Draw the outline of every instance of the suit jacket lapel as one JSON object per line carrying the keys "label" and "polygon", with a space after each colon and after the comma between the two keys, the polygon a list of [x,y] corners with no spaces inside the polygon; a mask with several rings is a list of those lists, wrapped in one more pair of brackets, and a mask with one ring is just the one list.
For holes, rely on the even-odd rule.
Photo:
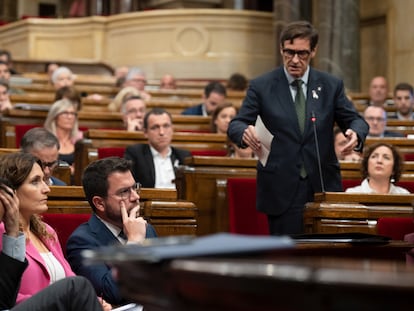
{"label": "suit jacket lapel", "polygon": [[319,104],[321,100],[320,95],[322,89],[322,85],[320,80],[316,72],[311,68],[310,70],[307,90],[306,111],[305,133],[307,131],[313,134],[312,125],[311,120],[312,112],[317,115],[320,108],[320,104]]}
{"label": "suit jacket lapel", "polygon": [[146,166],[148,170],[148,173],[153,184],[155,185],[155,170],[153,158],[151,153],[150,146],[148,145],[144,145],[143,152],[144,153],[143,156],[145,160]]}
{"label": "suit jacket lapel", "polygon": [[97,218],[96,214],[93,214],[89,221],[87,222],[90,224],[90,228],[91,232],[95,234],[97,236],[99,236],[99,239],[102,243],[102,245],[108,245],[116,243],[120,243],[119,241],[105,225],[104,223]]}

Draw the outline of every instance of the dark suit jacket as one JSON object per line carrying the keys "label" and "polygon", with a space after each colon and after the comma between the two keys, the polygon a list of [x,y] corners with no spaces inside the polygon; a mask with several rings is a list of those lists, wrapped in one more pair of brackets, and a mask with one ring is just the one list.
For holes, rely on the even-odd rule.
{"label": "dark suit jacket", "polygon": [[184,115],[203,115],[202,108],[203,104],[202,103],[196,106],[190,107],[186,109],[181,113]]}
{"label": "dark suit jacket", "polygon": [[[125,153],[123,157],[133,162],[132,171],[134,177],[136,181],[141,183],[143,187],[148,188],[154,188],[155,184],[155,168],[152,155],[150,148],[148,144],[136,144],[127,147]],[[171,158],[173,166],[175,167],[175,164],[183,164],[185,158],[191,156],[191,152],[181,149],[171,147],[172,151]]]}
{"label": "dark suit jacket", "polygon": [[390,131],[385,130],[387,131],[384,131],[384,137],[405,137],[402,133]]}
{"label": "dark suit jacket", "polygon": [[310,69],[307,90],[305,128],[303,135],[299,127],[294,103],[283,67],[281,67],[252,80],[241,108],[239,112],[229,125],[228,133],[231,140],[241,146],[243,132],[248,125],[254,125],[259,114],[265,126],[274,136],[269,157],[265,167],[258,161],[257,172],[257,208],[264,213],[277,216],[283,213],[290,205],[300,180],[300,169],[303,162],[314,192],[321,192],[320,174],[318,169],[317,150],[311,117],[313,112],[316,118],[315,126],[318,137],[323,179],[326,191],[342,191],[340,169],[334,150],[333,128],[335,121],[342,130],[350,128],[356,132],[362,143],[368,132],[368,125],[358,113],[351,102],[346,98],[342,81],[326,73]]}
{"label": "dark suit jacket", "polygon": [[[93,249],[114,244],[120,244],[119,240],[109,230],[102,221],[99,220],[95,214],[93,214],[88,222],[81,225],[72,233],[67,242],[67,254],[68,260],[75,274],[84,276],[90,280],[99,296],[102,294],[103,298],[108,302],[115,305],[121,304],[125,302],[120,295],[118,288],[115,281],[112,276],[111,267],[108,265],[103,264],[97,265],[84,265],[81,253],[84,250],[89,249]],[[153,227],[149,223],[147,226],[146,238],[153,238],[157,236]]]}
{"label": "dark suit jacket", "polygon": [[55,177],[51,176],[52,184],[52,185],[57,186],[66,186],[67,184],[61,180]]}
{"label": "dark suit jacket", "polygon": [[6,255],[2,252],[0,252],[0,310],[8,309],[12,308],[15,304],[18,291],[20,286],[20,282],[23,274],[28,264],[27,261],[22,262]]}

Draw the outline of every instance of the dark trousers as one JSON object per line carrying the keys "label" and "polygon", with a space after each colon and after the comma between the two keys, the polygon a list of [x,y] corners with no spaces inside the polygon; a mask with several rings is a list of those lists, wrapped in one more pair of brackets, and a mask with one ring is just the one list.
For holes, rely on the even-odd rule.
{"label": "dark trousers", "polygon": [[94,289],[90,283],[86,278],[78,276],[70,277],[60,280],[44,289],[35,295],[11,309],[13,311],[43,311],[47,310],[64,311],[74,310],[102,311],[102,306],[98,299]]}
{"label": "dark trousers", "polygon": [[304,207],[306,203],[314,200],[314,192],[311,184],[309,178],[302,179],[301,178],[292,203],[290,207],[282,214],[277,216],[271,215],[267,215],[270,235],[291,235],[302,234],[304,230],[303,215]]}

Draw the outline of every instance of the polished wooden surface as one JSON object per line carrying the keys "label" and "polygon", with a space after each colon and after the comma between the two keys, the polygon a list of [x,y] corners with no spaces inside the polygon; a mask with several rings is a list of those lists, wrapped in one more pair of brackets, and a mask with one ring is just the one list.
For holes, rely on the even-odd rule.
{"label": "polished wooden surface", "polygon": [[412,204],[414,200],[414,195],[395,195],[359,194],[327,192],[316,194],[314,202],[307,203],[304,212],[304,216],[305,232],[312,233],[360,232],[377,234],[377,219],[381,217],[414,217],[414,210]]}

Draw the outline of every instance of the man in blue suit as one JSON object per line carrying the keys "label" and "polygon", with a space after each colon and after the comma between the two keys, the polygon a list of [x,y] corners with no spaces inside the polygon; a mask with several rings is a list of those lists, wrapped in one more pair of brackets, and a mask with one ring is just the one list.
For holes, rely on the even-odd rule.
{"label": "man in blue suit", "polygon": [[311,24],[305,21],[298,21],[286,25],[280,36],[280,50],[284,65],[251,81],[241,108],[238,114],[230,123],[228,133],[230,139],[241,147],[251,147],[256,154],[262,155],[263,149],[254,125],[258,116],[273,137],[267,162],[263,164],[259,161],[257,167],[257,210],[267,214],[270,232],[274,235],[285,234],[293,235],[303,233],[303,212],[305,203],[313,201],[314,193],[324,191],[342,191],[340,168],[334,150],[333,128],[335,123],[341,128],[348,140],[340,152],[348,155],[352,150],[361,151],[369,127],[345,95],[343,82],[331,75],[316,70],[310,67],[310,62],[317,52],[318,34]]}
{"label": "man in blue suit", "polygon": [[224,103],[227,95],[226,89],[220,82],[214,81],[207,84],[204,90],[203,98],[203,102],[195,106],[188,108],[181,113],[184,115],[194,115],[207,116],[211,115],[217,106]]}
{"label": "man in blue suit", "polygon": [[120,294],[116,282],[113,278],[111,267],[105,264],[93,265],[85,265],[81,254],[82,250],[88,250],[115,244],[139,244],[146,238],[155,238],[156,234],[154,228],[139,216],[139,195],[140,185],[136,183],[131,172],[131,166],[128,160],[116,157],[109,157],[91,163],[85,170],[83,174],[82,182],[85,195],[93,211],[90,221],[79,226],[68,239],[67,246],[67,254],[69,263],[76,274],[84,276],[90,280],[98,295],[102,295],[105,300],[113,305],[127,303]]}

